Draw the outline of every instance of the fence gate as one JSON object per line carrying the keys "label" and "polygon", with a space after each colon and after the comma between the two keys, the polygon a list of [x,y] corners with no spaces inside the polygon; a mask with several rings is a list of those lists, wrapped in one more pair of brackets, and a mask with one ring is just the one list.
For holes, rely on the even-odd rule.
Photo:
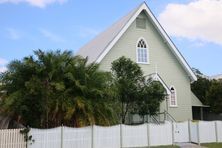
{"label": "fence gate", "polygon": [[178,142],[176,143],[183,142],[189,142],[189,135],[188,122],[186,121],[187,122],[183,122],[173,123],[174,129],[174,142]]}

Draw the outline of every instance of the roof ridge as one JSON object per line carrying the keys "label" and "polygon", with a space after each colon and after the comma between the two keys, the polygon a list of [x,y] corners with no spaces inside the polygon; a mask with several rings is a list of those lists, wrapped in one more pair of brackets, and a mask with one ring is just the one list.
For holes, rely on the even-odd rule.
{"label": "roof ridge", "polygon": [[[142,2],[139,6],[133,9],[119,19],[110,26],[105,29],[86,44],[81,47],[77,52],[77,54],[79,54],[85,57],[90,55],[92,57],[89,57],[89,62],[93,62],[96,61],[96,60],[106,48],[115,38],[120,32],[128,22],[130,19],[138,10],[143,4]],[[100,42],[100,45],[99,42],[97,45],[97,40],[104,40],[103,43]],[[95,53],[89,52],[93,50],[93,51]],[[95,54],[98,53],[97,55]]]}

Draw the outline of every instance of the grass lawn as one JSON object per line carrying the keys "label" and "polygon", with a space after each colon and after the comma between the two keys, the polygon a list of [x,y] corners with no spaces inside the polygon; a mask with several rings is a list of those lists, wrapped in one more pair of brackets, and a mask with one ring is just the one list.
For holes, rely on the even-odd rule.
{"label": "grass lawn", "polygon": [[207,143],[205,144],[201,144],[201,146],[204,146],[210,148],[222,148],[222,143]]}
{"label": "grass lawn", "polygon": [[168,146],[160,146],[150,147],[153,148],[179,148],[179,146],[173,145],[174,146],[170,145]]}

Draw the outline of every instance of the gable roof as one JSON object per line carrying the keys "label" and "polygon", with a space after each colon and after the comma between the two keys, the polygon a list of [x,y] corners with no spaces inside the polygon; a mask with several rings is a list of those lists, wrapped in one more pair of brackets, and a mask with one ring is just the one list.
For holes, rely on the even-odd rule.
{"label": "gable roof", "polygon": [[145,77],[150,78],[151,78],[156,81],[158,81],[162,84],[166,91],[169,96],[171,93],[170,89],[161,77],[158,73],[153,73],[151,74],[150,74]]}
{"label": "gable roof", "polygon": [[177,59],[189,76],[192,82],[197,80],[197,78],[188,64],[184,58],[176,47],[163,28],[150,10],[145,2],[143,2],[140,6],[133,10],[114,24],[109,28],[100,34],[95,38],[87,44],[78,50],[77,54],[82,56],[84,57],[88,57],[89,62],[95,62],[100,63],[105,56],[115,44],[121,37],[137,17],[143,10],[149,19],[150,18],[152,23],[160,34],[171,50],[174,55],[175,55]]}
{"label": "gable roof", "polygon": [[201,107],[211,107],[207,105],[205,105],[196,97],[196,96],[192,91],[191,93],[191,100],[192,106]]}
{"label": "gable roof", "polygon": [[87,57],[88,55],[88,60],[89,62],[93,62],[97,61],[98,63],[98,59],[100,55],[114,39],[120,32],[122,29],[127,23],[134,14],[139,8],[139,7],[130,12],[125,16],[123,17],[118,21],[111,26],[103,32],[98,35],[92,40],[88,43],[81,47],[77,53],[79,55],[84,56],[82,57]]}

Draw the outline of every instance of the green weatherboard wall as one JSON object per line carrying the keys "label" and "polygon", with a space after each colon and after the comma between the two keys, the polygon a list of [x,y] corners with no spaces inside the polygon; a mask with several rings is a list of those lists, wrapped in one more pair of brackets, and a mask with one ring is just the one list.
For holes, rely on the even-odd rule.
{"label": "green weatherboard wall", "polygon": [[[103,59],[100,64],[100,69],[102,70],[109,71],[111,66],[111,62],[122,56],[128,57],[129,58],[136,62],[136,44],[139,38],[143,37],[146,41],[148,45],[149,57],[150,64],[139,64],[141,67],[145,75],[148,75],[155,72],[157,70],[158,74],[161,76],[164,81],[168,86],[168,87],[173,86],[175,87],[177,95],[177,107],[168,107],[168,111],[177,121],[181,121],[189,119],[192,119],[192,110],[191,97],[190,80],[187,73],[185,71],[174,55],[169,48],[167,44],[160,35],[158,31],[152,24],[146,14],[142,12],[139,16],[146,18],[146,29],[142,29],[136,28],[136,24],[135,20],[123,35]],[[166,110],[166,102],[164,101],[161,105],[161,111]]]}

